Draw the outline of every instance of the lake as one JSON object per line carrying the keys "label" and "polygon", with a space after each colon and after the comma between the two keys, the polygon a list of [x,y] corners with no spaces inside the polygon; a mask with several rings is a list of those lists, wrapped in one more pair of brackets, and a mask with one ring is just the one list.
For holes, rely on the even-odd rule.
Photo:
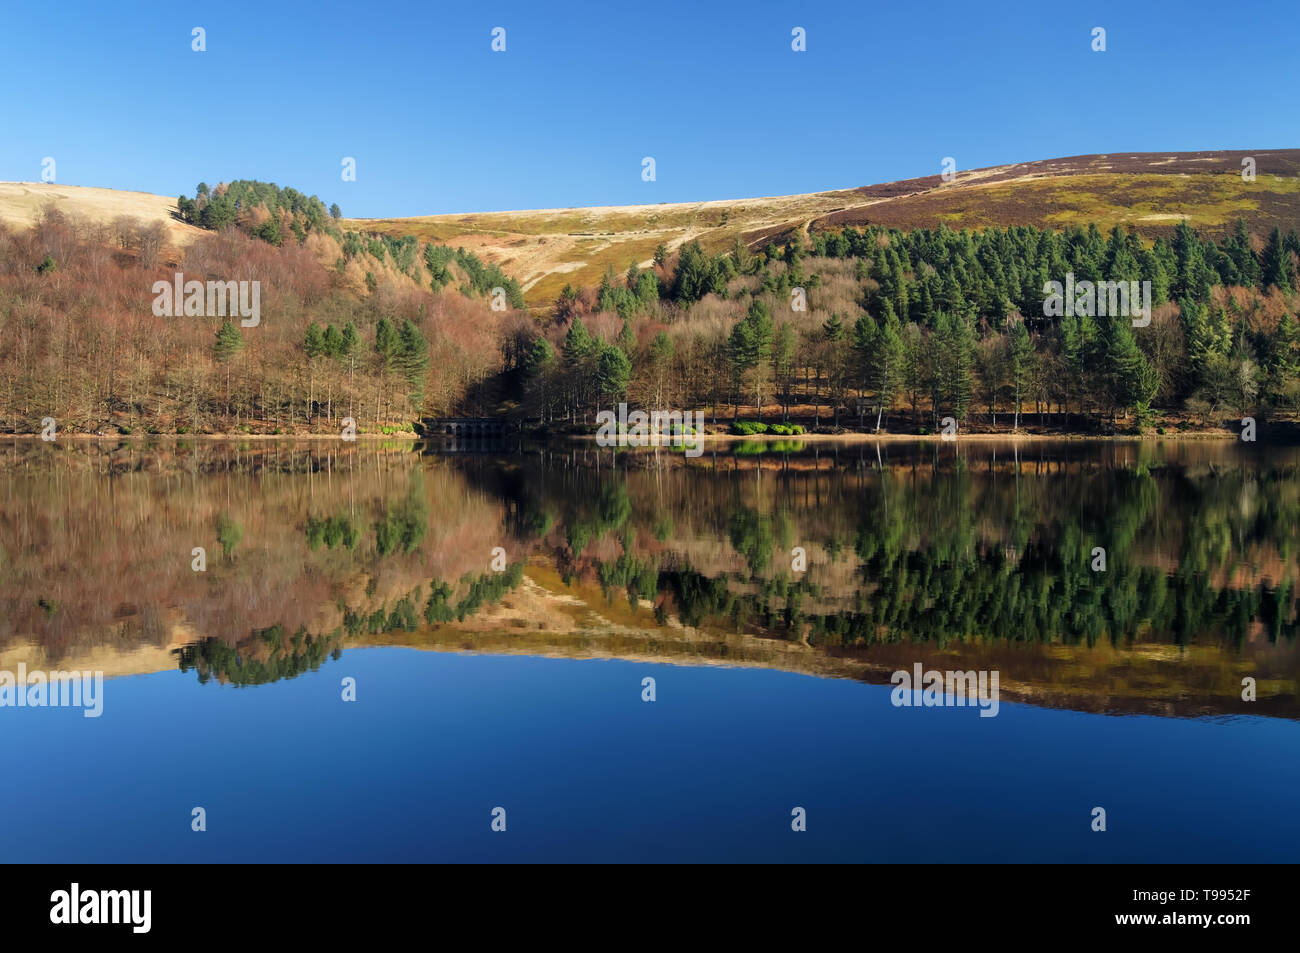
{"label": "lake", "polygon": [[[1300,449],[1223,441],[812,442],[713,444],[697,459],[668,449],[612,452],[583,443],[60,441],[0,445],[0,754],[10,783],[0,786],[0,810],[12,821],[0,847],[2,861],[961,861],[1170,862],[1293,861],[1300,846],[1300,715],[1296,588],[1300,506]],[[103,673],[93,708],[33,688],[50,672]]]}

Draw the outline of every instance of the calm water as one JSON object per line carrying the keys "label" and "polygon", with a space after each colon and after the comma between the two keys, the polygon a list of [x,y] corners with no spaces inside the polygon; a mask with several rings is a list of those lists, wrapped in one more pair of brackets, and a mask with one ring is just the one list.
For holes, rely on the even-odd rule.
{"label": "calm water", "polygon": [[[103,671],[102,715],[87,719],[79,708],[0,707],[1,811],[10,819],[0,861],[448,860],[1293,861],[1300,850],[1300,715],[1296,599],[1300,450],[1228,443],[903,444],[731,446],[689,461],[666,451],[616,454],[587,447],[161,443],[155,446],[75,443],[0,447],[0,671]],[[997,716],[970,707],[893,705],[892,672],[921,669],[999,674]],[[191,830],[193,808],[205,809],[207,831]],[[1106,831],[1091,830],[1094,807],[1106,809]],[[505,808],[506,831],[491,830],[496,807]],[[791,830],[795,807],[805,812],[806,831]]]}

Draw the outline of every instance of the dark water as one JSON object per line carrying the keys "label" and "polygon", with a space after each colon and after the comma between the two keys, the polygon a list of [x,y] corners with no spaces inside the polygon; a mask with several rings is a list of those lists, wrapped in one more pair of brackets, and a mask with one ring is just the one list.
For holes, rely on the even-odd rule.
{"label": "dark water", "polygon": [[[988,443],[732,446],[690,461],[666,451],[616,454],[587,447],[276,444],[20,444],[0,449],[0,671],[103,671],[102,715],[88,719],[79,708],[0,706],[0,810],[11,820],[0,851],[4,861],[465,860],[1288,861],[1300,850],[1300,743],[1296,595],[1300,451],[1230,443]],[[922,670],[998,673],[997,708],[893,704],[892,672]],[[193,808],[206,811],[206,831],[191,830]],[[504,808],[506,831],[492,831],[493,809]],[[1096,807],[1105,808],[1106,830],[1092,830]]]}

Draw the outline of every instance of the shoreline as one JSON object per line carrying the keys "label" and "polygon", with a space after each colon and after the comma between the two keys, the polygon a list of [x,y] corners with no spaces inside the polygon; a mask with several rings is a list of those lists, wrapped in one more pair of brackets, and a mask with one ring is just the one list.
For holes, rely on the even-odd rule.
{"label": "shoreline", "polygon": [[[978,431],[953,435],[847,431],[839,433],[805,433],[796,435],[711,433],[696,434],[687,443],[697,442],[723,444],[765,442],[838,443],[913,442],[941,442],[946,443],[1008,441],[1020,442],[1055,441],[1080,441],[1097,442],[1239,440],[1239,433],[1222,430],[1195,430],[1160,434],[1154,433],[1102,434],[1020,431]],[[64,440],[127,443],[188,440],[214,442],[254,441],[263,442],[288,441],[336,441],[346,443],[385,441],[423,442],[445,439],[442,434],[423,436],[413,432],[393,434],[356,434],[353,439],[345,441],[337,434],[127,434],[107,435],[72,432],[58,435],[54,441],[44,440],[39,433],[2,435],[0,440],[58,442]],[[543,434],[514,433],[509,436],[538,441],[596,442],[597,434],[569,433]],[[677,438],[665,438],[658,444],[660,448],[673,448]],[[631,445],[609,449],[638,449]]]}

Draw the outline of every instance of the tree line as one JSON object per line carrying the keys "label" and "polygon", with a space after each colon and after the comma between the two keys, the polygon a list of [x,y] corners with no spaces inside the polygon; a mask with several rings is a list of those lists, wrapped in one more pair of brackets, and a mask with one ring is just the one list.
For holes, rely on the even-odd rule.
{"label": "tree line", "polygon": [[386,265],[437,293],[453,282],[464,297],[484,297],[499,287],[504,293],[504,305],[520,310],[525,307],[521,285],[494,264],[486,263],[466,249],[421,242],[415,235],[366,234],[338,227],[343,214],[336,202],[327,209],[317,196],[255,180],[237,180],[211,188],[205,181],[198,184],[194,197],[178,196],[178,217],[189,223],[215,232],[233,226],[251,237],[279,247],[290,233],[301,246],[313,231],[331,236],[342,248],[333,265],[341,275],[353,261],[363,262],[366,290],[371,293],[378,287],[378,277],[371,263]]}
{"label": "tree line", "polygon": [[[728,253],[710,254],[694,241],[671,253],[661,245],[650,271],[632,265],[621,278],[610,269],[592,293],[567,285],[553,307],[552,327],[538,334],[529,348],[524,389],[528,414],[541,421],[586,421],[597,408],[625,398],[646,405],[700,406],[758,415],[770,411],[788,419],[795,404],[838,427],[846,414],[879,429],[892,408],[905,410],[911,427],[935,427],[943,414],[964,422],[972,412],[1003,413],[1018,428],[1027,412],[1076,415],[1098,426],[1149,425],[1159,412],[1192,412],[1207,418],[1261,407],[1290,412],[1300,407],[1300,335],[1294,310],[1300,238],[1277,228],[1261,240],[1240,221],[1219,241],[1199,234],[1185,222],[1148,244],[1135,230],[1117,226],[1104,236],[1095,225],[1052,231],[1028,226],[985,230],[850,228],[793,235],[754,252],[739,238]],[[1050,283],[1067,281],[1149,283],[1151,313],[1146,324],[1105,310],[1095,296],[1083,313],[1057,315],[1046,305]]]}

